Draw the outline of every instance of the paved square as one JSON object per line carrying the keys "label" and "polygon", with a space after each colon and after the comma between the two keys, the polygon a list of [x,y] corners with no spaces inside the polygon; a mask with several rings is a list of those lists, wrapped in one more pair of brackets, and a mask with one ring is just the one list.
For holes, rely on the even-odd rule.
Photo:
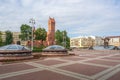
{"label": "paved square", "polygon": [[120,57],[120,55],[114,55],[116,56],[112,56],[115,57]]}
{"label": "paved square", "polygon": [[62,57],[64,58],[60,58],[62,59],[74,61],[84,60],[86,58],[80,57]]}
{"label": "paved square", "polygon": [[120,64],[120,62],[107,61],[103,60],[92,60],[90,61],[86,61],[86,62],[98,64],[106,65],[110,66],[114,66]]}
{"label": "paved square", "polygon": [[75,64],[69,65],[68,66],[60,67],[60,69],[62,69],[70,71],[81,74],[89,76],[91,76],[104,70],[108,68],[100,67],[98,67],[84,64],[79,64],[81,63],[77,64],[79,63]]}
{"label": "paved square", "polygon": [[72,51],[76,54],[77,54],[76,56],[54,57],[45,58],[44,60],[39,60],[41,59],[36,60],[32,60],[25,62],[16,63],[8,64],[1,64],[0,67],[0,80],[120,80],[120,55],[119,51],[99,51],[85,50],[81,50],[79,51]]}
{"label": "paved square", "polygon": [[96,58],[98,56],[94,55],[79,55],[79,57],[91,58]]}
{"label": "paved square", "polygon": [[49,71],[45,70],[37,72],[36,72],[23,75],[13,77],[1,79],[2,80],[80,80],[75,78],[74,78],[63,75]]}
{"label": "paved square", "polygon": [[102,59],[114,60],[120,60],[120,57],[107,57],[105,58]]}
{"label": "paved square", "polygon": [[109,78],[108,80],[120,80],[120,72],[117,73]]}
{"label": "paved square", "polygon": [[29,69],[35,68],[35,67],[22,63],[18,64],[16,64],[6,65],[0,66],[0,74],[8,73],[18,71]]}
{"label": "paved square", "polygon": [[43,60],[41,61],[35,63],[37,63],[49,66],[58,64],[66,62],[65,61],[53,60]]}
{"label": "paved square", "polygon": [[103,53],[104,54],[95,54],[93,55],[100,56],[107,56],[111,54],[107,54]]}

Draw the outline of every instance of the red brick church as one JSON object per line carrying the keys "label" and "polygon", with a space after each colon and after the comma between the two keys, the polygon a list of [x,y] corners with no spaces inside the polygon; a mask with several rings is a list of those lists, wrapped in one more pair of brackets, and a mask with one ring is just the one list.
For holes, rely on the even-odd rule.
{"label": "red brick church", "polygon": [[[55,43],[55,19],[50,17],[49,16],[48,25],[48,30],[47,34],[46,41],[38,40],[34,40],[34,46],[38,47],[43,44],[45,46],[54,45]],[[35,32],[35,29],[34,30]],[[35,36],[35,35],[34,34],[34,36]],[[30,44],[29,43],[29,45],[30,45]]]}

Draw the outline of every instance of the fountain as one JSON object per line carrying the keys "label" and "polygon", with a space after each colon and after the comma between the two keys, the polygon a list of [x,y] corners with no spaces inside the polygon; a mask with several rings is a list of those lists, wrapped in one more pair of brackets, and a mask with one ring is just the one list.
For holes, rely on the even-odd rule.
{"label": "fountain", "polygon": [[66,49],[62,46],[57,45],[54,45],[50,46],[46,47],[48,48],[43,49],[42,56],[58,56],[69,55],[67,51],[67,49]]}
{"label": "fountain", "polygon": [[8,45],[6,46],[0,47],[0,61],[13,60],[17,60],[28,59],[32,58],[32,55],[30,50],[26,47],[20,45],[14,44],[10,44],[12,45]]}

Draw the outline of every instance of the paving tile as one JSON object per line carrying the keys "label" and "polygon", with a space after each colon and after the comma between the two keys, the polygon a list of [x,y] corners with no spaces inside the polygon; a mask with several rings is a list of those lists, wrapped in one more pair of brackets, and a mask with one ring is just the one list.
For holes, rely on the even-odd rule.
{"label": "paving tile", "polygon": [[94,54],[97,56],[108,56],[112,54],[110,54]]}
{"label": "paving tile", "polygon": [[108,79],[109,80],[120,80],[120,72],[117,73]]}
{"label": "paving tile", "polygon": [[65,58],[60,58],[62,59],[74,61],[84,60],[86,58],[74,57],[63,57]]}
{"label": "paving tile", "polygon": [[114,60],[120,60],[120,57],[108,57],[104,58],[101,59],[103,59]]}
{"label": "paving tile", "polygon": [[115,55],[112,57],[120,57],[120,55]]}
{"label": "paving tile", "polygon": [[102,60],[89,60],[91,61],[87,61],[85,62],[91,63],[100,64],[104,65],[113,66],[120,64],[120,62],[115,62]]}
{"label": "paving tile", "polygon": [[81,57],[90,58],[95,58],[99,56],[94,55],[78,55]]}
{"label": "paving tile", "polygon": [[0,66],[0,74],[2,74],[12,72],[24,70],[29,69],[35,68],[35,67],[22,63],[21,64],[17,64],[7,65]]}
{"label": "paving tile", "polygon": [[49,66],[58,64],[65,63],[65,61],[53,60],[44,60],[40,61],[35,63],[37,63]]}
{"label": "paving tile", "polygon": [[96,74],[102,71],[107,69],[107,68],[95,66],[88,65],[79,63],[75,63],[77,64],[74,64],[62,67],[58,67],[61,69],[66,70],[73,72],[74,72],[85,75],[91,76]]}
{"label": "paving tile", "polygon": [[71,77],[60,74],[49,71],[45,70],[41,71],[40,71],[32,73],[21,75],[8,78],[1,79],[4,80],[80,80],[72,77]]}

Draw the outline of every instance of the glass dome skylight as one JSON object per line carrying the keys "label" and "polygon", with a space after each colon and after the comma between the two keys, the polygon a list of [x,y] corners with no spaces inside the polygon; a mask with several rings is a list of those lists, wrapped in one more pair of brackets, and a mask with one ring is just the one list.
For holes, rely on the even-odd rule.
{"label": "glass dome skylight", "polygon": [[15,44],[10,44],[12,45],[8,45],[6,46],[0,47],[0,50],[29,50],[29,48],[19,45]]}

